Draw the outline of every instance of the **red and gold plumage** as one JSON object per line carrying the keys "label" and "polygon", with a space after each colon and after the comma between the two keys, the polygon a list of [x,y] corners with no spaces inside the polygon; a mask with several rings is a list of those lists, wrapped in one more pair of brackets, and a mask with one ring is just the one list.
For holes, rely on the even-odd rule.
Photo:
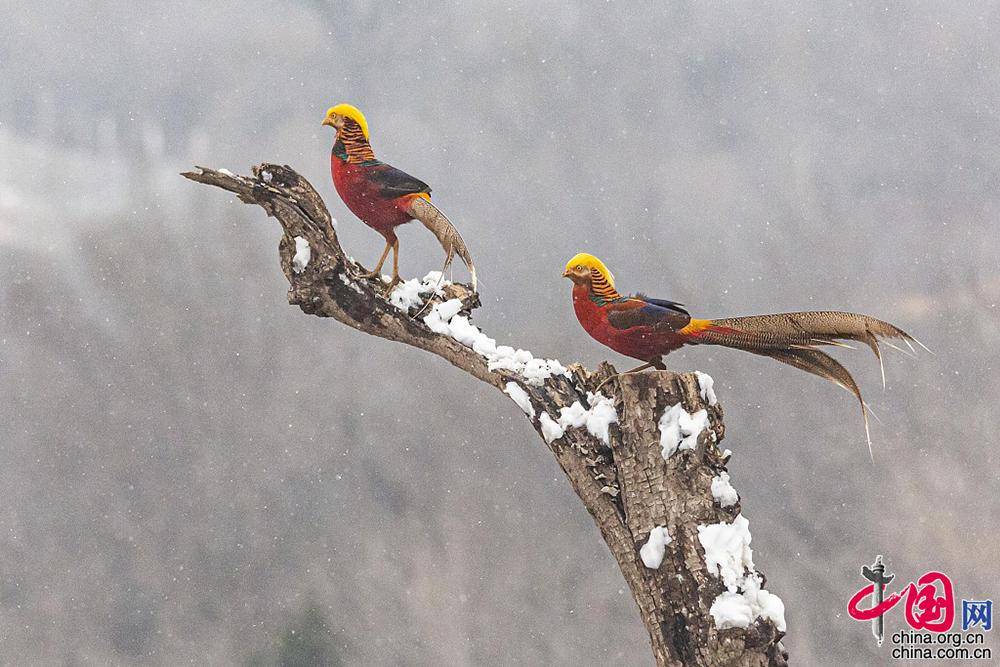
{"label": "red and gold plumage", "polygon": [[455,254],[463,259],[470,271],[473,289],[476,289],[476,275],[470,254],[461,236],[449,220],[431,202],[431,189],[426,183],[377,159],[370,145],[367,119],[357,108],[346,103],[329,108],[322,124],[336,128],[337,135],[331,155],[331,171],[335,188],[347,207],[363,222],[385,238],[386,245],[381,257],[370,276],[378,276],[391,248],[393,252],[392,286],[399,281],[398,266],[398,241],[395,228],[415,219],[420,220],[437,238],[446,252],[446,258],[443,270],[447,270]]}
{"label": "red and gold plumage", "polygon": [[680,303],[641,296],[624,296],[616,291],[613,275],[601,261],[588,253],[579,253],[567,263],[563,275],[574,282],[572,294],[575,313],[583,328],[596,340],[622,354],[646,362],[636,370],[650,367],[663,368],[662,357],[685,345],[709,344],[729,347],[769,357],[824,378],[850,391],[861,403],[867,433],[867,410],[856,382],[846,368],[819,348],[823,346],[845,346],[840,341],[849,340],[863,343],[871,348],[881,363],[880,340],[897,338],[907,343],[918,342],[896,326],[866,315],[832,311],[814,311],[708,320],[692,318]]}

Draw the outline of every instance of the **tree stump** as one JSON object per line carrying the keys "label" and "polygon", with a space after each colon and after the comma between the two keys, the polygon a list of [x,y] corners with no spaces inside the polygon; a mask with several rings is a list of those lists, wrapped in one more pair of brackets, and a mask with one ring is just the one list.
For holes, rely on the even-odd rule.
{"label": "tree stump", "polygon": [[749,535],[737,495],[728,482],[728,453],[718,449],[724,434],[721,406],[716,403],[710,379],[702,374],[659,371],[620,375],[606,362],[592,372],[575,363],[567,367],[493,341],[470,323],[471,314],[481,303],[469,286],[458,283],[425,281],[418,303],[391,302],[380,280],[364,278],[365,269],[347,257],[339,243],[330,215],[320,196],[306,180],[288,166],[260,164],[247,177],[200,167],[182,176],[235,193],[243,202],[260,205],[285,231],[279,244],[280,264],[289,283],[288,301],[310,315],[332,318],[360,331],[430,352],[500,390],[515,402],[552,452],[622,570],[649,634],[656,665],[785,665],[788,658],[779,641],[784,634],[784,609],[777,597],[762,589],[765,580],[750,560]]}

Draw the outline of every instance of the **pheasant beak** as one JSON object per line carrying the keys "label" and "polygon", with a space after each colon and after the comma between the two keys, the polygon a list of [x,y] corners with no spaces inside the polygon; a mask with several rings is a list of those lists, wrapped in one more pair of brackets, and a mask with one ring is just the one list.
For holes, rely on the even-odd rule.
{"label": "pheasant beak", "polygon": [[334,120],[332,116],[326,116],[322,122],[322,126],[327,126],[334,127],[336,130],[336,125]]}
{"label": "pheasant beak", "polygon": [[562,277],[566,278],[570,278],[571,277],[571,273],[569,269],[567,269],[562,273]]}

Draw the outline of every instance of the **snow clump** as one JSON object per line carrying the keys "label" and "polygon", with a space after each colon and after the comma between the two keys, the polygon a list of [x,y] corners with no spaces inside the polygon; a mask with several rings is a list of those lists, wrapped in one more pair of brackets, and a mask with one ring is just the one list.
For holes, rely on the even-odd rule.
{"label": "snow clump", "polygon": [[618,422],[618,416],[611,399],[600,393],[587,392],[587,401],[591,408],[585,408],[578,400],[570,406],[561,408],[558,423],[563,430],[570,427],[585,427],[590,434],[599,439],[605,444],[609,445],[609,424]]}
{"label": "snow clump", "polygon": [[718,476],[714,477],[711,483],[711,491],[713,496],[719,503],[721,507],[725,508],[736,504],[739,498],[737,492],[730,482],[730,477],[728,473],[723,471]]}
{"label": "snow clump", "polygon": [[431,310],[422,320],[434,332],[451,337],[487,359],[489,371],[505,370],[523,375],[528,385],[542,386],[545,380],[557,375],[570,377],[568,371],[558,360],[535,358],[530,351],[497,344],[495,339],[489,337],[469,321],[469,317],[457,314],[463,307],[460,299],[452,299],[443,303],[435,304]]}
{"label": "snow clump", "polygon": [[784,632],[786,628],[783,603],[779,597],[761,588],[761,577],[756,571],[752,560],[751,537],[748,527],[749,521],[739,514],[732,522],[698,526],[698,536],[705,553],[705,563],[710,574],[721,579],[728,590],[717,596],[709,610],[718,628],[747,627],[758,617],[773,621],[778,630]]}
{"label": "snow clump", "polygon": [[640,549],[640,556],[645,566],[650,569],[658,569],[662,563],[665,555],[665,547],[672,542],[672,538],[668,533],[666,527],[662,526],[657,526],[651,530],[646,543]]}
{"label": "snow clump", "polygon": [[543,437],[547,444],[551,443],[564,435],[564,429],[545,412],[542,412],[539,417],[539,422]]}
{"label": "snow clump", "polygon": [[531,403],[529,395],[521,386],[514,382],[507,382],[504,391],[522,410],[529,418],[534,419],[536,413],[534,408]]}
{"label": "snow clump", "polygon": [[701,398],[708,403],[709,406],[714,406],[718,403],[714,388],[714,379],[709,375],[700,371],[695,371],[699,386],[700,394]]}
{"label": "snow clump", "polygon": [[295,242],[295,253],[292,260],[292,268],[295,273],[299,274],[303,272],[311,259],[311,249],[307,240],[301,236],[296,236],[294,240]]}
{"label": "snow clump", "polygon": [[664,411],[659,421],[660,439],[663,459],[667,459],[677,451],[686,449],[691,450],[696,448],[698,435],[709,426],[707,411],[703,409],[698,411],[692,415],[683,408],[682,404],[679,403]]}
{"label": "snow clump", "polygon": [[415,278],[401,282],[395,286],[389,296],[390,303],[398,309],[407,312],[414,307],[418,307],[424,304],[424,295],[434,294],[443,295],[443,288],[452,282],[444,279],[440,271],[432,271],[419,280]]}

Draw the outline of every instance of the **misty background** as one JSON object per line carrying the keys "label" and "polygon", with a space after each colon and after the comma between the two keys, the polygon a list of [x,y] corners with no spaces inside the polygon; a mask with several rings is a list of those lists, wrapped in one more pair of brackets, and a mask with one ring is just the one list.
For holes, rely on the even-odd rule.
{"label": "misty background", "polygon": [[[0,586],[0,663],[414,664],[651,664],[648,639],[616,565],[552,457],[514,403],[439,359],[289,308],[276,252],[281,229],[260,210],[176,175],[196,164],[246,173],[258,161],[287,163],[308,177],[327,200],[346,251],[371,267],[383,241],[346,211],[329,181],[330,130],[319,125],[328,106],[351,101],[367,114],[377,155],[433,185],[436,201],[463,232],[480,271],[484,304],[474,321],[498,341],[569,362],[634,364],[592,341],[576,323],[562,266],[576,251],[594,251],[615,271],[619,288],[685,302],[696,316],[718,317],[804,309],[847,309],[883,317],[910,332],[935,351],[914,359],[886,350],[887,390],[868,350],[838,351],[881,418],[872,428],[877,466],[870,464],[857,404],[847,392],[783,365],[734,351],[693,348],[668,357],[671,369],[710,372],[725,410],[731,473],[753,532],[754,560],[787,607],[787,647],[797,664],[876,664],[886,660],[867,627],[848,618],[846,600],[863,585],[859,568],[882,552],[901,584],[935,568],[952,576],[958,598],[996,598],[998,533],[998,343],[1000,5],[944,2],[592,3],[147,2],[0,2]],[[401,228],[403,277],[421,276],[441,263],[440,248],[421,226]],[[904,626],[900,608],[886,619],[888,632]]]}

